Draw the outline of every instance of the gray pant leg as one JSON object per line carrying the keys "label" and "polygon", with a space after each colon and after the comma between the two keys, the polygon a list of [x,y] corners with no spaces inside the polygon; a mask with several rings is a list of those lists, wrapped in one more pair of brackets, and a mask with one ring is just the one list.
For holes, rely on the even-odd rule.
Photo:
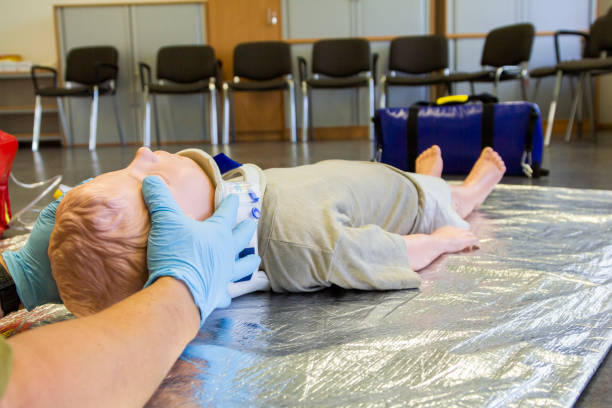
{"label": "gray pant leg", "polygon": [[422,191],[423,197],[421,208],[420,220],[416,226],[414,233],[423,233],[428,234],[441,227],[448,225],[465,229],[469,229],[470,225],[458,215],[452,207],[450,186],[441,178],[426,175],[410,173],[409,176],[418,186],[418,188]]}

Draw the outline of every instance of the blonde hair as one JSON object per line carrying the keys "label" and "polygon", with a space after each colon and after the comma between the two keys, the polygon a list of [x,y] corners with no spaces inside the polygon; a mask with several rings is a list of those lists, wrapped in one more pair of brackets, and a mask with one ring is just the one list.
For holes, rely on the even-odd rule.
{"label": "blonde hair", "polygon": [[150,227],[150,218],[139,188],[137,190],[136,200],[132,200],[125,190],[103,188],[95,180],[76,188],[67,194],[58,206],[54,230],[51,236],[48,251],[52,272],[57,284],[60,296],[67,308],[77,316],[89,315],[108,307],[141,289],[148,278],[146,262],[146,251],[148,235]]}

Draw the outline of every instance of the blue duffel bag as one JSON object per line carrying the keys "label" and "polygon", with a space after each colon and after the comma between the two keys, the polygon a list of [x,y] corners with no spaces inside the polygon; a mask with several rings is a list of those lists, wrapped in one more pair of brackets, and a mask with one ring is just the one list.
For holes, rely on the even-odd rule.
{"label": "blue duffel bag", "polygon": [[506,175],[524,175],[535,178],[548,173],[541,168],[543,145],[542,127],[538,105],[527,102],[506,102],[498,103],[495,97],[485,94],[465,98],[465,103],[454,102],[443,104],[423,102],[415,104],[408,108],[394,108],[378,109],[374,119],[377,145],[376,160],[407,171],[414,171],[416,156],[436,143],[441,148],[445,174],[468,174],[484,147],[490,146],[501,155],[507,168]]}

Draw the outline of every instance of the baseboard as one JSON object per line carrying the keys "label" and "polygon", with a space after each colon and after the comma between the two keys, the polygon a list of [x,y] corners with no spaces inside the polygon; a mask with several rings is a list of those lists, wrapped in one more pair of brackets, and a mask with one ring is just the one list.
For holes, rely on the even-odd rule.
{"label": "baseboard", "polygon": [[[344,127],[319,127],[313,128],[313,140],[368,140],[369,136],[369,130],[368,126],[348,126]],[[301,135],[301,128],[298,134]]]}
{"label": "baseboard", "polygon": [[[555,119],[553,126],[553,133],[552,138],[563,138],[567,129],[569,121],[568,119]],[[590,123],[588,120],[584,120],[582,124],[582,132],[590,132]],[[543,119],[542,124],[543,133],[545,132],[547,125],[547,121]],[[578,124],[575,120],[574,123],[574,131],[576,131]],[[595,129],[602,129],[601,124],[597,124]],[[612,126],[612,124],[609,125]]]}

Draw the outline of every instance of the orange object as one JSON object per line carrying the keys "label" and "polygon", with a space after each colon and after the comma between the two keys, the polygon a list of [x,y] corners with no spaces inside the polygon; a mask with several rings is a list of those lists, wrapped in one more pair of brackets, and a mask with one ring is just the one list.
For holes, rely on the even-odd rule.
{"label": "orange object", "polygon": [[15,54],[3,54],[5,55],[0,55],[0,61],[5,61],[18,62],[22,61],[22,59],[21,55]]}
{"label": "orange object", "polygon": [[0,213],[0,235],[7,228],[11,217],[11,213],[8,186],[9,176],[18,147],[18,140],[13,136],[0,130]]}

